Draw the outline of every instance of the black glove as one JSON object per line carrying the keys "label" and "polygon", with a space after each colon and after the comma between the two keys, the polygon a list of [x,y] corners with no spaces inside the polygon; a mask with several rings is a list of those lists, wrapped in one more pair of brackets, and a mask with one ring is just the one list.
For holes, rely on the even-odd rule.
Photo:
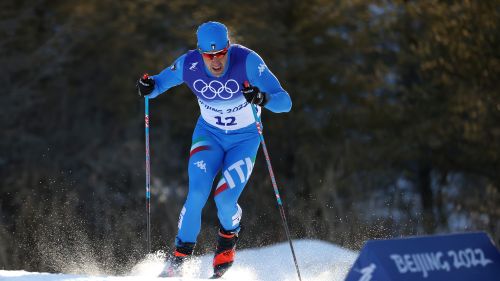
{"label": "black glove", "polygon": [[243,88],[242,92],[247,102],[261,106],[265,106],[268,101],[268,99],[266,93],[261,92],[259,88],[255,86],[251,86],[248,82],[243,83]]}
{"label": "black glove", "polygon": [[147,74],[145,74],[137,81],[136,88],[137,86],[139,96],[143,97],[150,94],[154,89],[155,85],[155,81]]}

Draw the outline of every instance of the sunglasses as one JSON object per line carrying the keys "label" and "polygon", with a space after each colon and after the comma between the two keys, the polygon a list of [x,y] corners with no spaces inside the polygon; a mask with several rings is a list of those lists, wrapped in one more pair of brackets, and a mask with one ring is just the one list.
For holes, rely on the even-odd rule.
{"label": "sunglasses", "polygon": [[219,51],[215,52],[203,52],[201,53],[203,57],[207,59],[212,60],[215,58],[217,58],[219,59],[223,57],[227,54],[229,47],[227,47]]}

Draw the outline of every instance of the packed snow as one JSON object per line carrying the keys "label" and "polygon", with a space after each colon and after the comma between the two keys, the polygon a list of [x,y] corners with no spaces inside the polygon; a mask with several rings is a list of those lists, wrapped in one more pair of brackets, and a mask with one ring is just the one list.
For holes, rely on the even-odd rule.
{"label": "packed snow", "polygon": [[[67,274],[33,273],[35,272],[0,270],[0,280],[5,281],[125,281],[154,280],[187,281],[205,280],[212,275],[212,255],[207,255],[196,258],[186,265],[183,278],[157,278],[163,267],[163,254],[154,254],[146,258],[134,267],[128,276],[71,275]],[[236,261],[232,267],[220,280],[248,281],[252,280],[273,281],[290,281],[298,279],[288,242],[270,246],[251,249],[245,249],[237,251]],[[337,246],[327,242],[316,240],[295,240],[294,247],[303,281],[322,281],[343,280],[357,257],[357,253]]]}

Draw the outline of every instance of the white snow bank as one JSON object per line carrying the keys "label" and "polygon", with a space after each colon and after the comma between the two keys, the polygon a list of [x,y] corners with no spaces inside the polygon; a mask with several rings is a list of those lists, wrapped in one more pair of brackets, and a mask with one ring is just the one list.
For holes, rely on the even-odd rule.
{"label": "white snow bank", "polygon": [[[151,255],[136,266],[128,276],[85,276],[62,274],[37,273],[22,271],[10,271],[0,270],[0,280],[5,281],[127,281],[157,280],[184,281],[206,280],[212,273],[211,265],[212,255],[201,256],[188,264],[184,278],[156,278],[163,268],[162,255]],[[252,280],[273,281],[285,281],[298,280],[288,242],[260,248],[238,250],[235,263],[221,280],[248,281]],[[357,253],[337,246],[327,242],[315,240],[295,240],[294,246],[303,281],[319,281],[344,280],[349,269],[357,257]]]}

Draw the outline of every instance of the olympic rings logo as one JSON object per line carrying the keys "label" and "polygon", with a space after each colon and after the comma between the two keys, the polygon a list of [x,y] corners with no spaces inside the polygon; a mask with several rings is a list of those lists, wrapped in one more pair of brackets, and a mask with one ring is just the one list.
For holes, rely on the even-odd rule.
{"label": "olympic rings logo", "polygon": [[225,83],[215,80],[210,81],[208,84],[201,79],[197,79],[199,80],[194,81],[192,86],[195,91],[199,93],[205,98],[210,100],[215,98],[217,96],[222,99],[226,100],[232,98],[234,94],[239,92],[240,87],[237,81],[233,79],[228,79]]}

